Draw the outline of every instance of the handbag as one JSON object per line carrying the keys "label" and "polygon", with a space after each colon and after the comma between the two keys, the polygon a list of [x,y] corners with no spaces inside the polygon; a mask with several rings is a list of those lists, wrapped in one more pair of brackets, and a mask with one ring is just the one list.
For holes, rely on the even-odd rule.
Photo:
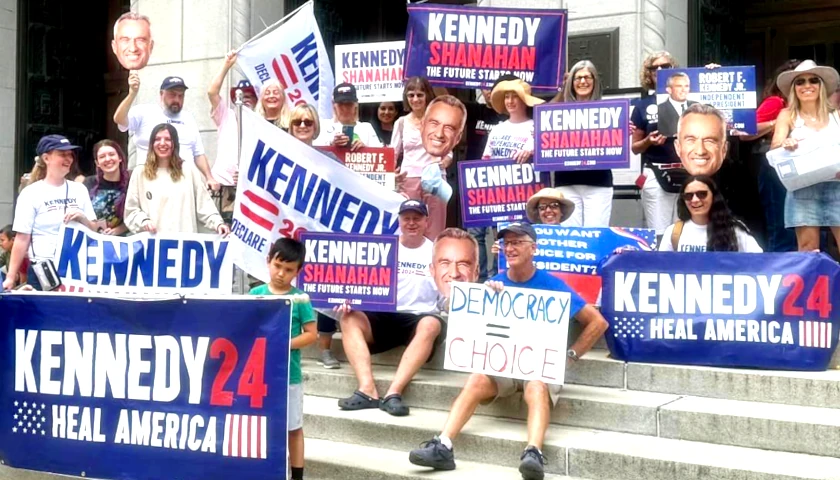
{"label": "handbag", "polygon": [[[42,260],[43,261],[32,262],[30,266],[33,272],[41,286],[42,291],[51,291],[56,289],[62,284],[54,263],[52,259]],[[33,242],[34,244],[34,225],[30,232],[30,249],[33,260],[35,256]],[[67,206],[69,194],[69,183],[65,180],[66,191],[65,191],[64,214],[66,215]]]}

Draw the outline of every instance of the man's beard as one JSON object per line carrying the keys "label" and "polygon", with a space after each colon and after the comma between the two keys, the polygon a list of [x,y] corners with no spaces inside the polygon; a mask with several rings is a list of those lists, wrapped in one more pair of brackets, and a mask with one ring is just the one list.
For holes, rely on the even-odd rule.
{"label": "man's beard", "polygon": [[180,104],[171,104],[166,106],[166,108],[169,112],[173,114],[177,114],[181,111],[182,107]]}

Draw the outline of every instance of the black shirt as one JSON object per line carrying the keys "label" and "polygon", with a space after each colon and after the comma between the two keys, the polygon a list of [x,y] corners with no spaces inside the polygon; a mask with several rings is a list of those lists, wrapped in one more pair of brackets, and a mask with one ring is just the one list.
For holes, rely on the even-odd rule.
{"label": "black shirt", "polygon": [[467,151],[465,160],[476,160],[481,159],[490,133],[493,128],[508,117],[498,113],[488,105],[474,103],[467,105]]}
{"label": "black shirt", "polygon": [[[658,106],[656,103],[656,96],[652,94],[632,101],[634,107],[631,120],[637,128],[642,130],[647,135],[654,131],[658,130]],[[674,147],[674,138],[668,138],[664,144],[660,146],[652,145],[641,155],[643,164],[648,164],[652,163],[661,164],[680,163],[679,158]]]}

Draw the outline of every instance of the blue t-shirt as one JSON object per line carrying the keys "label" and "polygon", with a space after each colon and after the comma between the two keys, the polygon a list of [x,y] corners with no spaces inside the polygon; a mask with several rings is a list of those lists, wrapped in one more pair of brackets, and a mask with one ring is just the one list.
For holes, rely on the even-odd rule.
{"label": "blue t-shirt", "polygon": [[506,272],[499,273],[489,280],[502,282],[506,286],[518,288],[533,289],[563,292],[568,292],[571,294],[569,316],[570,319],[580,311],[587,303],[561,279],[550,274],[542,270],[536,270],[534,275],[527,282],[515,282],[509,279]]}
{"label": "blue t-shirt", "polygon": [[[647,135],[654,131],[658,130],[658,106],[656,102],[656,95],[654,94],[631,101],[633,108],[631,119],[635,126]],[[644,163],[652,163],[656,164],[669,163],[679,163],[680,160],[674,147],[674,138],[668,138],[666,143],[660,146],[652,145],[646,151],[642,153],[642,159]]]}

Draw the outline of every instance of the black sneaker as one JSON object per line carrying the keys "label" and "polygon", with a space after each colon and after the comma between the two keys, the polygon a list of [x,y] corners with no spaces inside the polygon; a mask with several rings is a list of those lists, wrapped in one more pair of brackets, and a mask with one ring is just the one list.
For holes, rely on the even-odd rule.
{"label": "black sneaker", "polygon": [[535,446],[528,446],[524,451],[522,455],[519,470],[522,475],[523,480],[544,480],[544,472],[545,458]]}
{"label": "black sneaker", "polygon": [[454,451],[442,444],[437,436],[433,439],[423,443],[419,449],[412,450],[409,455],[409,460],[411,463],[419,466],[430,467],[436,470],[454,470],[456,466],[454,459]]}

